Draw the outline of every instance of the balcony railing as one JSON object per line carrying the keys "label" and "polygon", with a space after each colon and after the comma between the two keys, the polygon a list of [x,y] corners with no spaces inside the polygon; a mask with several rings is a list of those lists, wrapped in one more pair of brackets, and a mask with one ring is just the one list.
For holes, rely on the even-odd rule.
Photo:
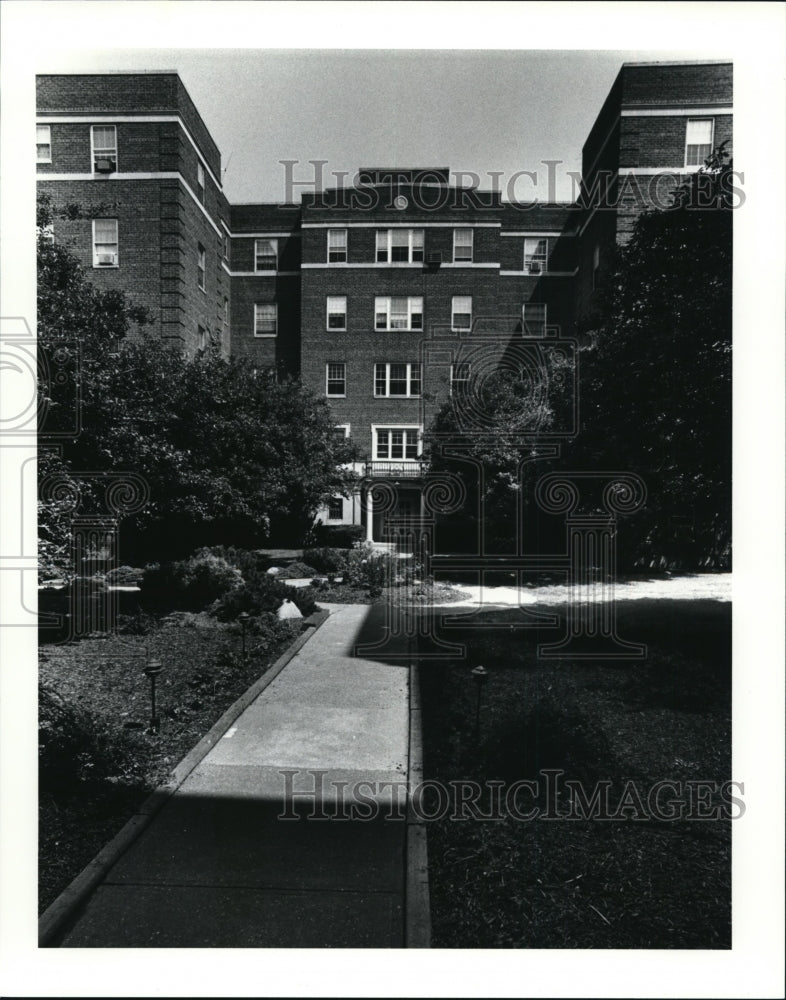
{"label": "balcony railing", "polygon": [[425,477],[427,469],[427,463],[419,460],[399,461],[373,461],[365,463],[365,476],[372,478],[417,479]]}

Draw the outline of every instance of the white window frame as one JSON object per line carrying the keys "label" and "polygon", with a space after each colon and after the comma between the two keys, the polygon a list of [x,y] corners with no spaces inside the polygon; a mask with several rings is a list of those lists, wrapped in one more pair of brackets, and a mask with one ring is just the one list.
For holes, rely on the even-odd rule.
{"label": "white window frame", "polygon": [[198,287],[202,292],[206,292],[206,249],[200,244],[198,244],[198,256],[197,267]]}
{"label": "white window frame", "polygon": [[[348,230],[345,228],[332,228],[327,230],[327,236],[326,259],[328,264],[337,264],[346,263],[348,259]],[[343,233],[343,247],[331,250],[331,234]],[[342,259],[338,260],[331,260],[331,252],[336,253],[343,253]]]}
{"label": "white window frame", "polygon": [[[548,237],[533,236],[524,238],[524,248],[523,269],[526,274],[542,274],[548,272],[549,247],[549,241]],[[545,244],[545,250],[539,251],[540,244]]]}
{"label": "white window frame", "polygon": [[[92,237],[93,259],[93,267],[103,269],[119,267],[119,223],[118,219],[106,218],[92,219]],[[99,244],[96,237],[96,223],[109,223],[114,222],[115,232],[115,241],[103,241]],[[109,254],[113,252],[114,260],[114,264],[100,263],[98,258]],[[115,251],[99,251],[98,246],[107,247],[115,246]]]}
{"label": "white window frame", "polygon": [[[326,507],[326,521],[332,523],[344,523],[344,505],[346,498],[340,495],[335,496],[330,498]],[[339,501],[342,505],[341,514],[339,517],[332,517],[330,507],[331,503],[338,503]]]}
{"label": "white window frame", "polygon": [[[526,302],[522,304],[522,335],[527,336],[538,337],[547,335],[548,311],[547,304],[542,302]],[[528,334],[527,329],[527,307],[536,307],[543,310],[543,330],[542,334]]]}
{"label": "white window frame", "polygon": [[333,428],[336,430],[344,430],[344,440],[350,439],[350,434],[351,424],[338,424]]}
{"label": "white window frame", "polygon": [[[453,263],[471,263],[474,259],[474,230],[471,228],[466,228],[460,227],[453,230]],[[460,233],[465,234],[469,234],[469,242],[459,243],[458,238]],[[459,250],[462,249],[468,250],[468,256],[459,256]]]}
{"label": "white window frame", "polygon": [[[701,167],[712,151],[714,144],[715,118],[710,117],[699,117],[695,118],[689,118],[686,123],[685,140],[685,155],[684,166],[694,168]],[[700,122],[710,122],[710,139],[709,144],[703,143],[689,143],[688,138],[691,125]],[[708,145],[708,152],[707,156],[701,156],[698,163],[693,163],[689,162],[689,150],[692,148],[700,148]]]}
{"label": "white window frame", "polygon": [[224,297],[224,305],[223,322],[223,326],[228,327],[230,324],[230,301],[228,297]]}
{"label": "white window frame", "polygon": [[[44,125],[36,124],[36,164],[52,163],[51,129],[51,125]],[[44,157],[39,154],[39,146],[47,146],[49,151],[48,156]],[[48,137],[46,142],[39,141],[39,133],[45,129]]]}
{"label": "white window frame", "polygon": [[[101,125],[92,125],[90,131],[91,157],[91,172],[96,174],[95,165],[97,159],[114,159],[114,173],[119,170],[117,125]],[[113,129],[115,138],[114,147],[99,147],[103,151],[96,153],[95,138],[96,129],[109,129]],[[112,155],[107,152],[112,148]]]}
{"label": "white window frame", "polygon": [[[374,330],[380,332],[409,332],[413,331],[421,332],[424,328],[423,296],[376,296],[374,302]],[[391,323],[391,304],[393,299],[406,299],[407,305],[407,326],[392,328]],[[382,314],[386,315],[386,323],[384,327],[377,325],[377,317]],[[415,315],[420,316],[420,325],[412,326],[412,320]]]}
{"label": "white window frame", "polygon": [[[471,380],[471,362],[458,362],[450,365],[450,379],[449,390],[451,396],[455,394],[456,388],[460,385],[465,387],[468,386]],[[466,378],[456,378],[456,369],[461,367],[465,367],[467,373]]]}
{"label": "white window frame", "polygon": [[[390,398],[395,399],[418,398],[422,397],[422,384],[423,376],[421,364],[412,362],[376,362],[373,368],[373,394],[375,398]],[[406,393],[391,394],[390,388],[391,378],[391,369],[392,365],[403,365],[406,369]],[[385,390],[381,393],[377,391],[378,374],[377,370],[383,366],[385,370],[384,376]],[[421,387],[418,392],[412,392],[413,381]],[[417,374],[417,378],[413,380],[413,372]]]}
{"label": "white window frame", "polygon": [[199,198],[200,202],[204,204],[205,200],[205,171],[200,159],[197,162],[197,185]]}
{"label": "white window frame", "polygon": [[[254,337],[258,339],[273,338],[277,337],[278,333],[278,304],[274,302],[254,302]],[[273,314],[274,332],[267,331],[259,332],[259,312],[262,307],[272,308]]]}
{"label": "white window frame", "polygon": [[[273,273],[278,271],[279,258],[278,243],[277,239],[264,238],[254,239],[254,269],[255,273]],[[261,255],[258,248],[260,244],[268,244],[272,246],[274,252],[275,260],[274,267],[259,267],[259,258]],[[271,256],[270,254],[265,256]]]}
{"label": "white window frame", "polygon": [[[459,296],[453,296],[451,302],[451,330],[454,332],[468,331],[472,329],[473,305],[473,300],[471,295],[463,295]],[[456,315],[466,315],[468,311],[469,321],[468,325],[457,326],[456,321]],[[457,309],[457,302],[461,301],[469,301],[469,310],[463,309]]]}
{"label": "white window frame", "polygon": [[[376,231],[375,252],[375,263],[387,263],[392,266],[416,263],[423,263],[425,258],[425,230],[416,228],[410,229],[397,228],[395,229],[381,229]],[[392,255],[393,244],[392,236],[395,232],[398,236],[407,234],[407,261],[392,261]]]}
{"label": "white window frame", "polygon": [[[413,424],[372,424],[372,449],[373,461],[400,462],[404,463],[420,461],[422,455],[423,433],[422,426]],[[417,453],[415,457],[407,457],[397,458],[379,455],[379,442],[380,434],[392,431],[403,431],[405,435],[403,444],[404,456],[406,456],[406,449],[410,435],[414,433],[417,439]],[[389,449],[393,445],[389,439]]]}
{"label": "white window frame", "polygon": [[[337,332],[346,331],[347,327],[347,296],[326,296],[326,330],[329,332]],[[343,323],[339,326],[330,324],[331,315],[336,316],[343,316]],[[343,308],[337,308],[334,303],[343,303]],[[333,307],[330,306],[333,302]]]}
{"label": "white window frame", "polygon": [[[327,398],[346,398],[347,378],[347,367],[346,362],[327,362],[325,366],[325,394]],[[342,380],[344,388],[344,392],[330,392],[329,387],[330,382],[336,382]],[[334,376],[331,379],[330,370],[332,366],[340,366],[344,372],[341,378]]]}

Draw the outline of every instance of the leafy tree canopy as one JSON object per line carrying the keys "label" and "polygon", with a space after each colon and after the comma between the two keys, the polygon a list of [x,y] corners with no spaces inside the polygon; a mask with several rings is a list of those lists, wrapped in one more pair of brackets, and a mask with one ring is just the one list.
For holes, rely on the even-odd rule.
{"label": "leafy tree canopy", "polygon": [[[339,466],[353,459],[352,447],[337,439],[328,404],[290,378],[277,383],[242,359],[224,360],[214,351],[192,359],[152,334],[146,312],[131,307],[122,293],[97,289],[89,283],[82,267],[68,248],[48,241],[45,228],[51,219],[52,205],[44,198],[39,203],[38,276],[39,343],[44,355],[77,342],[81,355],[77,374],[82,430],[63,445],[62,455],[42,452],[41,477],[55,473],[80,479],[84,505],[100,510],[100,502],[79,474],[130,471],[145,478],[151,495],[145,508],[123,525],[120,543],[133,546],[135,558],[166,557],[209,542],[261,543],[274,537],[277,544],[301,542],[320,504],[333,494],[348,491],[353,475]],[[68,558],[62,504],[43,499],[39,510],[43,559],[53,567]],[[73,421],[72,387],[59,387],[49,380],[40,387],[47,412],[44,434],[68,429]]]}

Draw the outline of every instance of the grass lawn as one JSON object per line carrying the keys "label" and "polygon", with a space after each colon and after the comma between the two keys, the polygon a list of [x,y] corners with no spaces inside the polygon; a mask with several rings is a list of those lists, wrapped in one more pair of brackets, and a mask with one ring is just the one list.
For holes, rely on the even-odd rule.
{"label": "grass lawn", "polygon": [[[618,603],[619,635],[628,640],[648,644],[647,660],[639,662],[537,660],[537,641],[555,641],[555,631],[510,630],[521,618],[517,609],[484,612],[472,625],[443,631],[444,639],[468,643],[468,660],[452,663],[421,663],[426,778],[442,781],[497,779],[508,786],[519,779],[538,780],[543,791],[545,769],[559,769],[591,793],[598,782],[609,781],[612,813],[629,781],[645,802],[642,818],[547,820],[436,819],[428,826],[428,837],[434,947],[629,948],[730,948],[731,823],[728,819],[663,821],[646,812],[647,794],[653,783],[667,779],[682,783],[670,797],[690,795],[686,782],[731,780],[731,605],[714,601],[637,601]],[[490,672],[482,694],[480,736],[475,736],[476,689],[469,669],[480,663]],[[569,798],[559,795],[554,811],[565,814]],[[519,799],[523,812],[531,808],[534,798]],[[488,796],[480,800],[481,815],[488,812]],[[622,816],[642,815],[635,807]]]}
{"label": "grass lawn", "polygon": [[[293,628],[268,615],[264,631],[249,627],[247,663],[242,660],[239,625],[220,623],[206,615],[177,615],[145,623],[146,633],[97,636],[61,645],[43,645],[40,650],[41,763],[39,773],[39,910],[45,909],[131,816],[150,791],[163,781],[232,703],[263,673],[300,631],[300,622]],[[158,733],[150,733],[150,683],[142,671],[148,657],[161,659],[164,668],[156,683],[160,724]]]}

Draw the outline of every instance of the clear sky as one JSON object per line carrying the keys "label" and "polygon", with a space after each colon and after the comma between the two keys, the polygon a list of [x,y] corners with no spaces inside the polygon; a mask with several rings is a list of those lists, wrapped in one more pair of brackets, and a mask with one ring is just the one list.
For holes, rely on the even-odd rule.
{"label": "clear sky", "polygon": [[[527,200],[569,200],[575,193],[568,171],[580,171],[581,147],[620,68],[624,61],[648,61],[708,57],[664,50],[589,51],[419,50],[153,49],[116,51],[108,49],[57,56],[37,72],[177,69],[221,151],[226,194],[232,202],[289,201],[281,159],[301,161],[291,172],[296,181],[314,178],[310,160],[325,160],[326,186],[331,186],[330,172],[349,171],[350,179],[359,166],[431,166],[478,172],[482,188],[492,187],[491,171],[502,171],[502,193]],[[560,160],[550,191],[542,162]],[[537,190],[533,179],[514,174],[522,170],[539,171]]]}

